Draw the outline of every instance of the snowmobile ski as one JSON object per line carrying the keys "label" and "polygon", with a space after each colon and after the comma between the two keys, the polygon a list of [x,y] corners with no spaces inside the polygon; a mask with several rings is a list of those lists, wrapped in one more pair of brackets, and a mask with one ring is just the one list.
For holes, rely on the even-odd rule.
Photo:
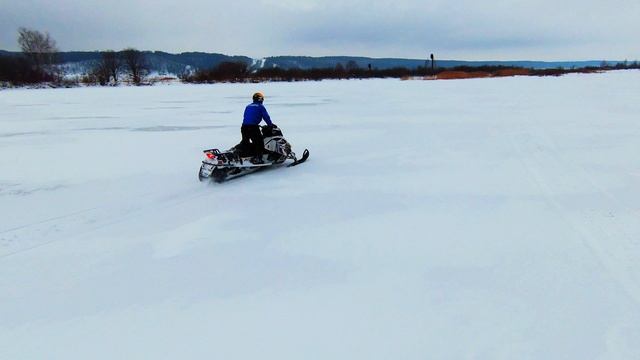
{"label": "snowmobile ski", "polygon": [[309,153],[308,149],[305,149],[303,153],[303,154],[302,158],[298,159],[297,159],[292,163],[288,164],[287,167],[292,167],[300,164],[304,162],[308,159],[309,155]]}

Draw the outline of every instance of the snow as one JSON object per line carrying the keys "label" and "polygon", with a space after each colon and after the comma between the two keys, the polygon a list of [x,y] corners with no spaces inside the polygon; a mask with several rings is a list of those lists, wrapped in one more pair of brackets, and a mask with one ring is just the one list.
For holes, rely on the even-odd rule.
{"label": "snow", "polygon": [[[372,80],[29,90],[19,89],[0,91],[0,359],[627,359],[640,358],[640,141],[639,103],[640,71],[616,71],[601,74],[442,81]],[[199,183],[196,176],[204,148],[227,148],[238,142],[242,111],[252,92],[265,91],[266,106],[297,152],[309,147],[311,158],[298,167],[267,170],[220,185]]]}
{"label": "snow", "polygon": [[253,68],[261,69],[264,68],[265,63],[267,59],[265,58],[262,58],[258,59],[252,59],[252,63],[250,67]]}

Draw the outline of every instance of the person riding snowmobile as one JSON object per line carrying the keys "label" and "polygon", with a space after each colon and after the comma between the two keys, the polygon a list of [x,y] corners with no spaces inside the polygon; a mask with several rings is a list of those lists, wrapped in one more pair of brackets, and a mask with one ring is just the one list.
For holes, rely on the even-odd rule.
{"label": "person riding snowmobile", "polygon": [[245,107],[243,122],[241,128],[242,139],[241,144],[246,148],[253,149],[255,157],[250,161],[255,164],[260,164],[264,163],[262,156],[264,149],[263,139],[259,124],[263,120],[270,126],[275,126],[272,122],[268,113],[263,103],[264,99],[264,95],[260,92],[255,92],[252,97],[253,102]]}

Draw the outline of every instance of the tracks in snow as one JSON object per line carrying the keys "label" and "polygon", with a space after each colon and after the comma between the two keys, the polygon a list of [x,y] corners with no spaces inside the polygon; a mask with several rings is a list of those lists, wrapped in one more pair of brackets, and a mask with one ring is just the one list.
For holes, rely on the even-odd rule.
{"label": "tracks in snow", "polygon": [[[595,179],[586,169],[568,158],[566,154],[540,124],[523,124],[524,139],[511,135],[511,142],[532,179],[544,195],[546,201],[554,207],[563,218],[580,237],[585,245],[610,275],[627,293],[636,303],[640,305],[640,269],[636,266],[640,255],[640,230],[639,209],[627,206],[623,201]],[[566,195],[581,193],[587,197],[586,205],[577,204]]]}
{"label": "tracks in snow", "polygon": [[189,187],[188,189],[170,193],[157,193],[141,194],[125,203],[119,202],[114,202],[97,207],[80,210],[0,231],[0,259],[31,250],[56,242],[87,236],[96,231],[121,223],[134,220],[139,217],[156,211],[159,207],[166,210],[204,195],[202,191],[197,191],[198,188]]}

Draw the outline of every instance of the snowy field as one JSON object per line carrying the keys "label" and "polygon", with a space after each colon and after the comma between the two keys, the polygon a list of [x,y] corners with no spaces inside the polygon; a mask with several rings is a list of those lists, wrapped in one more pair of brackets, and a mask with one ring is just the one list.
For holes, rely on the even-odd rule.
{"label": "snowy field", "polygon": [[[370,80],[256,84],[236,84],[0,91],[0,359],[154,359],[380,360],[384,359],[639,359],[640,351],[640,71],[621,71],[601,74],[442,81]],[[308,147],[312,157],[299,167],[267,170],[219,185],[198,183],[197,176],[203,149],[236,145],[243,109],[257,89],[266,92],[265,105],[297,153]]]}

